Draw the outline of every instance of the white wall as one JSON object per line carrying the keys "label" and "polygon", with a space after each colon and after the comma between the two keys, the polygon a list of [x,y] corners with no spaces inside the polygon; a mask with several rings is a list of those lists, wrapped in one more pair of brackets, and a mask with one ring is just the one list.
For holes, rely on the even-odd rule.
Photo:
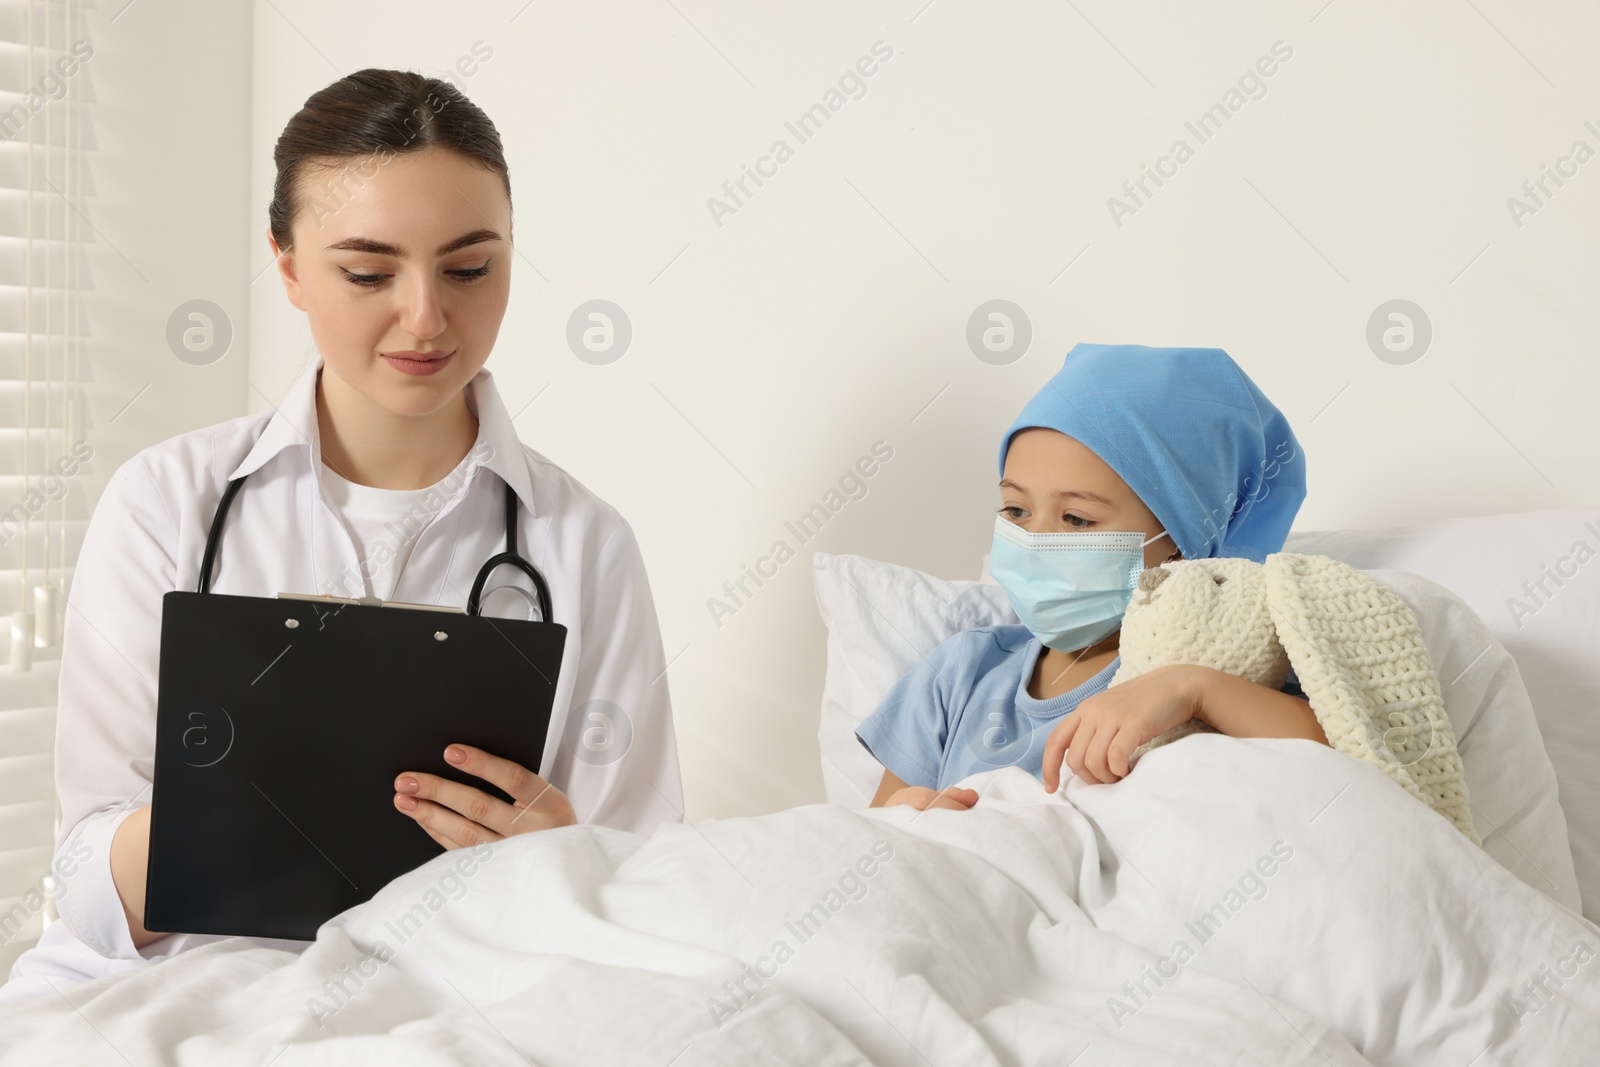
{"label": "white wall", "polygon": [[[248,276],[243,244],[252,206],[249,164],[254,131],[249,120],[251,40],[249,11],[227,4],[124,3],[85,7],[93,56],[83,64],[76,84],[93,95],[94,147],[88,156],[95,187],[73,206],[86,218],[93,292],[86,302],[91,334],[86,350],[94,381],[87,391],[96,495],[110,473],[143,447],[181,432],[244,414],[248,375]],[[180,359],[167,344],[168,321],[181,306],[202,299],[222,308],[233,343],[210,361]]]}
{"label": "white wall", "polygon": [[[248,219],[248,246],[194,255],[195,268],[264,269],[272,146],[284,123],[313,90],[366,65],[442,72],[481,41],[493,51],[465,88],[498,124],[510,158],[519,249],[512,306],[490,365],[513,412],[523,437],[619,507],[642,541],[664,631],[691,817],[758,812],[822,799],[815,735],[825,653],[808,570],[811,550],[867,554],[954,577],[976,576],[993,519],[998,435],[1076,341],[1217,345],[1229,350],[1291,419],[1307,453],[1311,487],[1300,529],[1380,525],[1600,502],[1594,457],[1600,158],[1589,162],[1518,226],[1506,201],[1579,140],[1600,152],[1600,17],[1580,3],[1255,3],[1211,4],[828,2],[735,5],[704,0],[457,5],[408,1],[374,6],[278,0],[255,4],[251,185],[226,233]],[[748,604],[715,626],[706,601],[760,556],[879,439],[894,457]],[[250,410],[262,408],[304,364],[310,335],[271,272],[250,289]],[[594,297],[618,303],[633,322],[633,346],[610,366],[583,363],[564,344],[568,315]],[[994,297],[1018,303],[1032,322],[1032,347],[1009,366],[980,362],[964,339],[969,314]],[[1397,297],[1421,305],[1433,326],[1431,348],[1408,366],[1381,362],[1364,339],[1371,312]],[[807,144],[784,128],[880,40],[894,53]],[[1293,54],[1206,144],[1185,129],[1280,40]],[[795,154],[719,227],[706,202],[782,137]],[[1119,227],[1106,202],[1181,137],[1194,154]],[[189,182],[173,183],[163,211],[188,204]]]}

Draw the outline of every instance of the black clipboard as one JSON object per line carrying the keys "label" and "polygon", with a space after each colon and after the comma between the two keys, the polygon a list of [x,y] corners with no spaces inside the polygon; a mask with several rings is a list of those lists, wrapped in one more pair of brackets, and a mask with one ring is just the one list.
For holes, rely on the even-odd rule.
{"label": "black clipboard", "polygon": [[312,940],[324,921],[373,897],[385,884],[445,851],[413,820],[393,806],[394,780],[402,770],[424,771],[473,786],[509,802],[512,798],[496,787],[445,762],[442,751],[451,741],[470,744],[536,771],[540,766],[568,629],[559,623],[488,617],[435,606],[387,604],[284,594],[276,598],[174,591],[163,596],[156,741],[144,924],[151,931]]}

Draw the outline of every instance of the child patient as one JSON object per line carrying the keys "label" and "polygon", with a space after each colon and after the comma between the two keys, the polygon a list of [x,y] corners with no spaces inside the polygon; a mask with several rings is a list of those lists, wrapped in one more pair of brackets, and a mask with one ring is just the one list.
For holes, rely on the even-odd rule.
{"label": "child patient", "polygon": [[1328,743],[1293,675],[1281,692],[1213,669],[1181,665],[1162,667],[1107,688],[1117,669],[1120,625],[1141,569],[1184,558],[1241,557],[1260,562],[1281,548],[1305,494],[1304,456],[1285,418],[1223,350],[1078,345],[1006,432],[1000,447],[1000,500],[989,566],[1022,622],[957,632],[901,677],[857,730],[858,739],[886,769],[873,803],[970,809],[979,794],[952,784],[978,772],[1014,765],[1026,768],[1055,792],[1063,764],[1086,783],[1112,783],[1129,773],[1128,756],[1141,744],[1192,718],[1234,737],[1299,737]]}

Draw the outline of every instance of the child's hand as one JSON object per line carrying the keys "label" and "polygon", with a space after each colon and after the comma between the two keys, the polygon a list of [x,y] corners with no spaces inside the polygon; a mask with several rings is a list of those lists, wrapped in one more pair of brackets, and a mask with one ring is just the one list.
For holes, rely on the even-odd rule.
{"label": "child's hand", "polygon": [[1128,758],[1141,744],[1191,719],[1201,708],[1195,668],[1170,664],[1118,684],[1083,701],[1054,727],[1045,745],[1042,770],[1047,792],[1057,791],[1063,757],[1071,771],[1086,782],[1097,784],[1114,782],[1130,773]]}
{"label": "child's hand", "polygon": [[885,806],[903,804],[922,810],[930,808],[947,808],[957,810],[969,810],[977,801],[980,795],[973,789],[953,787],[938,791],[923,787],[910,786],[896,791],[885,802]]}

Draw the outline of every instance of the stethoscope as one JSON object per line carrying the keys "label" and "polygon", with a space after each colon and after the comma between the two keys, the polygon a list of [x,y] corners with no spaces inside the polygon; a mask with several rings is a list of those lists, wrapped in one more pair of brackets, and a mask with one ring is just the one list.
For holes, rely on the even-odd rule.
{"label": "stethoscope", "polygon": [[[537,569],[516,552],[518,500],[513,489],[508,482],[505,487],[506,550],[489,558],[478,572],[467,600],[466,614],[479,616],[482,590],[491,572],[500,564],[510,564],[517,567],[530,577],[536,589],[541,622],[551,622],[551,602],[547,584]],[[226,513],[245,478],[241,477],[230,482],[219,504],[209,532],[203,556],[197,593],[209,593],[214,559]]]}

